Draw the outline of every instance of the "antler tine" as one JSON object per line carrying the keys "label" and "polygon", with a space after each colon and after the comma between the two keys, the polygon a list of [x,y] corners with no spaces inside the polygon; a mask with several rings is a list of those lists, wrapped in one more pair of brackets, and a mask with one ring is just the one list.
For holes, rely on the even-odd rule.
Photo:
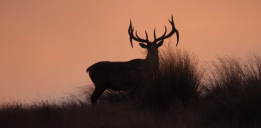
{"label": "antler tine", "polygon": [[145,29],[146,39],[147,41],[148,39],[148,35]]}
{"label": "antler tine", "polygon": [[179,40],[179,31],[176,29],[177,42],[176,47],[177,47]]}
{"label": "antler tine", "polygon": [[171,22],[168,18],[168,20],[175,29],[174,21],[173,20],[173,14],[171,17]]}
{"label": "antler tine", "polygon": [[130,36],[130,42],[133,49],[132,39],[131,35],[133,35],[133,31],[134,27],[132,29],[132,23],[130,19],[130,25],[128,31],[128,32]]}
{"label": "antler tine", "polygon": [[166,25],[164,25],[165,29],[165,31],[163,35],[161,36],[164,37],[167,31]]}
{"label": "antler tine", "polygon": [[177,38],[177,42],[176,47],[178,45],[179,39],[179,33],[177,29],[176,30],[173,18],[173,14],[171,17],[171,22],[169,19],[169,21],[171,24],[173,29],[175,29]]}
{"label": "antler tine", "polygon": [[154,28],[154,40],[156,40],[156,30],[155,32],[156,28]]}
{"label": "antler tine", "polygon": [[135,31],[136,38],[133,33],[134,29],[134,26],[132,26],[132,23],[130,19],[130,25],[128,31],[130,38],[130,42],[133,49],[132,39],[133,39],[138,42],[141,42],[150,43],[148,39],[148,36],[146,30],[145,32],[146,36],[146,40],[139,37],[137,33],[137,31]]}

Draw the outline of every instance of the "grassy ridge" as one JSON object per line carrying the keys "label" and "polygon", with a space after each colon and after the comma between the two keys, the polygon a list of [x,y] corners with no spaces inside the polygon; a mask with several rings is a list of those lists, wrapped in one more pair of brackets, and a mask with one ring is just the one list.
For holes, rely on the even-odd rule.
{"label": "grassy ridge", "polygon": [[160,52],[160,67],[153,79],[147,79],[145,72],[144,81],[140,81],[140,88],[131,99],[128,91],[115,91],[107,90],[98,101],[99,103],[95,105],[88,104],[89,96],[91,91],[83,88],[80,89],[82,98],[78,96],[72,95],[67,101],[61,102],[42,101],[33,103],[30,105],[17,101],[2,103],[0,106],[0,127],[35,127],[58,127],[62,128],[77,127],[158,127],[193,127],[197,128],[208,127],[261,127],[261,57],[257,54],[249,54],[246,61],[233,56],[218,57],[217,60],[207,64],[202,68],[193,54],[185,50],[174,50],[169,47]]}
{"label": "grassy ridge", "polygon": [[212,122],[227,122],[240,125],[241,124],[250,124],[260,128],[261,122],[261,62],[261,58],[256,54],[250,54],[248,57],[246,62],[242,62],[242,59],[232,56],[218,57],[217,62],[213,62],[211,66],[213,66],[210,71],[208,88],[205,90],[207,94],[201,98],[201,104],[205,103],[204,107],[204,111],[201,112],[206,115],[205,120],[209,120]]}

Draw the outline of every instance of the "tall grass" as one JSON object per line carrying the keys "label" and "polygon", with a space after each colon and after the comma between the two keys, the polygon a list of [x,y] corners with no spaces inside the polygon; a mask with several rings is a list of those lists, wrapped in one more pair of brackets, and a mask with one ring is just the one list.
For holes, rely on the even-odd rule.
{"label": "tall grass", "polygon": [[199,87],[203,73],[199,68],[199,63],[195,57],[194,54],[189,52],[185,50],[176,49],[169,47],[165,47],[165,49],[160,51],[160,58],[159,69],[156,74],[153,78],[145,79],[149,81],[143,81],[138,91],[139,92],[136,96],[142,104],[143,106],[160,108],[161,109],[165,109],[171,107],[170,103],[171,104],[178,102],[180,102],[185,105],[189,103],[192,100],[196,100],[199,96]]}
{"label": "tall grass", "polygon": [[226,56],[217,58],[217,62],[212,62],[208,79],[209,81],[206,91],[206,95],[202,99],[201,105],[204,108],[202,112],[204,115],[206,120],[213,122],[229,122],[235,124],[239,126],[243,123],[253,122],[257,122],[261,125],[261,63],[261,59],[259,55],[253,53],[248,55],[248,57],[246,61],[240,58],[233,56]]}

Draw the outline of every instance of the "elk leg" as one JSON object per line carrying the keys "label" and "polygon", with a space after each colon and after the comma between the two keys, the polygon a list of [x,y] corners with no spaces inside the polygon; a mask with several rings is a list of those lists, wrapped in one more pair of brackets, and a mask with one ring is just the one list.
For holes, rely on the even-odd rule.
{"label": "elk leg", "polygon": [[94,91],[91,97],[91,101],[93,105],[94,104],[98,101],[97,100],[106,89],[105,87],[99,87],[99,88],[96,86]]}

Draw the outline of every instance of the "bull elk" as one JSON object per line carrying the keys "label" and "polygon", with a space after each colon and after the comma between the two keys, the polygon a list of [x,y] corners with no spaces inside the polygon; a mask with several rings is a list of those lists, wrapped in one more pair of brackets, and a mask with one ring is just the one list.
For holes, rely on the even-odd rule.
{"label": "bull elk", "polygon": [[136,31],[134,36],[134,26],[133,28],[132,23],[130,20],[130,25],[128,31],[128,33],[130,37],[130,42],[133,49],[132,39],[140,43],[139,44],[142,48],[147,49],[147,55],[145,59],[135,59],[125,62],[114,62],[104,61],[98,62],[92,65],[88,68],[87,68],[86,72],[89,72],[89,75],[91,79],[95,86],[95,90],[91,96],[91,101],[92,103],[96,103],[101,94],[107,89],[118,90],[129,90],[137,87],[138,86],[137,79],[141,79],[142,78],[141,73],[143,71],[148,72],[150,72],[146,74],[152,74],[156,71],[158,70],[159,61],[158,52],[158,48],[163,45],[164,39],[171,37],[176,31],[177,38],[177,42],[176,46],[178,45],[179,39],[179,33],[177,29],[175,27],[173,20],[173,15],[169,21],[172,27],[172,29],[170,33],[166,35],[167,29],[165,25],[165,30],[164,34],[160,37],[157,38],[155,28],[154,31],[154,41],[149,41],[147,32],[145,30],[146,38],[147,39],[143,39],[138,36],[137,31]]}

